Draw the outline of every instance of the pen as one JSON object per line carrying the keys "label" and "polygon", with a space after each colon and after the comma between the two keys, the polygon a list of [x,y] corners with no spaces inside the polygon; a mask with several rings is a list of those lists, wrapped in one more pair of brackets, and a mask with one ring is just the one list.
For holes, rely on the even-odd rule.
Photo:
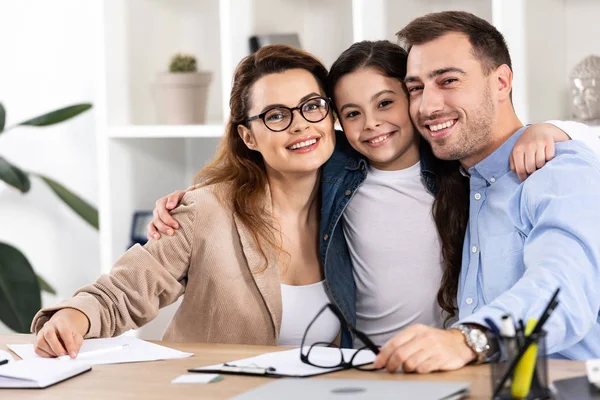
{"label": "pen", "polygon": [[5,360],[0,360],[0,365],[3,365],[8,363],[10,361],[7,359],[3,359]]}
{"label": "pen", "polygon": [[516,334],[516,332],[513,320],[511,316],[507,314],[501,317],[500,328],[500,332],[502,336],[509,338],[514,338]]}
{"label": "pen", "polygon": [[265,368],[257,366],[252,365],[240,366],[235,365],[226,363],[224,363],[221,368],[221,371],[226,372],[234,372],[254,374],[267,374],[271,372],[275,372],[277,370],[273,367],[267,367]]}
{"label": "pen", "polygon": [[500,324],[500,335],[501,341],[504,345],[504,351],[506,360],[511,360],[515,357],[518,352],[518,339],[517,334],[512,316],[510,314],[506,314],[501,317]]}
{"label": "pen", "polygon": [[514,359],[498,384],[493,394],[492,398],[496,398],[513,372],[517,364],[525,352],[533,342],[534,338],[542,330],[543,326],[552,312],[558,304],[557,298],[560,288],[557,288],[550,301],[542,314],[542,315],[529,336],[525,338],[524,344],[521,347],[517,355]]}
{"label": "pen", "polygon": [[[525,352],[523,356],[516,366],[514,374],[513,381],[511,388],[511,393],[514,398],[526,398],[529,393],[532,381],[537,356],[538,346],[537,344],[532,344]],[[535,319],[529,319],[527,325],[525,333],[528,337],[537,323]]]}
{"label": "pen", "polygon": [[518,337],[519,341],[519,346],[522,346],[524,342],[526,334],[526,330],[522,319],[519,319],[518,333],[519,333]]}
{"label": "pen", "polygon": [[[97,355],[115,351],[124,349],[125,348],[129,346],[129,344],[123,344],[123,345],[111,347],[104,348],[85,352],[81,352],[77,355],[76,359],[84,358]],[[66,355],[58,357],[58,360],[68,360],[72,358],[68,355]]]}

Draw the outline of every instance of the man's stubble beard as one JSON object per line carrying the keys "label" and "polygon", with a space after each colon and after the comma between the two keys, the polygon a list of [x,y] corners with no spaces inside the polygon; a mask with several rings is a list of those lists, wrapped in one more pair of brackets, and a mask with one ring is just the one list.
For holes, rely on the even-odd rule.
{"label": "man's stubble beard", "polygon": [[456,123],[463,123],[459,126],[460,131],[445,138],[437,141],[431,140],[430,136],[426,136],[432,147],[433,152],[435,156],[443,160],[463,160],[481,152],[489,145],[492,139],[492,125],[494,109],[489,86],[486,86],[486,90],[483,97],[483,103],[479,108],[470,113],[468,124],[459,119]]}

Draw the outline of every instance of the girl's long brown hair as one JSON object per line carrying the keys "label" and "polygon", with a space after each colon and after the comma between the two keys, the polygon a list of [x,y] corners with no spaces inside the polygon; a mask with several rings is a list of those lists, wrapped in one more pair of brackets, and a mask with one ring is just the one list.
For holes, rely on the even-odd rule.
{"label": "girl's long brown hair", "polygon": [[460,165],[458,161],[443,161],[436,158],[433,163],[436,176],[436,186],[437,190],[433,206],[433,215],[440,239],[444,270],[440,287],[437,296],[438,305],[447,313],[445,324],[456,316],[457,308],[457,294],[462,262],[462,252],[469,212],[469,180],[460,173]]}
{"label": "girl's long brown hair", "polygon": [[256,52],[244,58],[238,65],[235,71],[230,98],[230,115],[224,136],[214,159],[197,174],[193,181],[200,187],[221,183],[228,183],[224,198],[244,225],[252,232],[253,238],[266,261],[267,257],[262,242],[275,249],[280,247],[276,239],[275,230],[269,215],[265,214],[264,209],[266,198],[267,176],[264,161],[260,153],[249,149],[238,134],[238,125],[245,125],[251,103],[252,88],[255,82],[265,75],[284,72],[291,69],[304,69],[312,74],[324,92],[327,75],[327,70],[321,62],[307,52],[286,45],[272,45],[261,48]]}

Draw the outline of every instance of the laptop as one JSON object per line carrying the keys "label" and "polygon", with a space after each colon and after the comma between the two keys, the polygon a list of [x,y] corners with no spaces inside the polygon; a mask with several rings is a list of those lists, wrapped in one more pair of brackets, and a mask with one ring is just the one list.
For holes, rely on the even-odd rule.
{"label": "laptop", "polygon": [[468,394],[470,382],[442,382],[378,380],[328,379],[281,378],[232,398],[236,400],[250,400],[277,399],[296,400],[319,399],[390,399],[451,400],[460,399]]}

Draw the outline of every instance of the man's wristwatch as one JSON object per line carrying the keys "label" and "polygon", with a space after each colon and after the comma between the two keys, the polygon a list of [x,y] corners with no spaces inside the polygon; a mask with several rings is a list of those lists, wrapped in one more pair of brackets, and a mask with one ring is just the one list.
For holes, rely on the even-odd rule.
{"label": "man's wristwatch", "polygon": [[476,353],[476,357],[473,363],[478,364],[486,362],[492,357],[492,349],[491,342],[482,328],[476,325],[463,324],[459,324],[454,327],[459,330],[463,334],[466,344]]}

